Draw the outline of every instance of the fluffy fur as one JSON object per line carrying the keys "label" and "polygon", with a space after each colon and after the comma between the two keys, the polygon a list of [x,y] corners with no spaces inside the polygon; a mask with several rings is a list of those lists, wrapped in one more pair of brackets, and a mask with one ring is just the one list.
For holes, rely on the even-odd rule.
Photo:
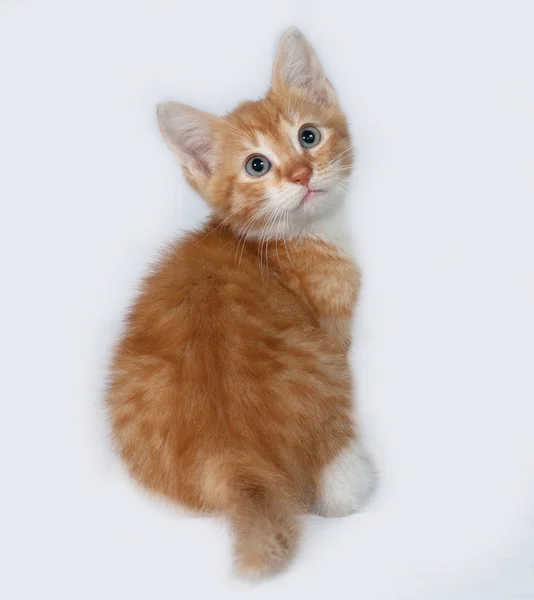
{"label": "fluffy fur", "polygon": [[[351,144],[345,116],[311,46],[297,30],[289,30],[278,45],[270,91],[262,101],[244,103],[223,119],[175,102],[158,107],[158,120],[162,134],[183,168],[187,180],[213,208],[209,221],[171,246],[147,278],[127,318],[125,331],[114,352],[107,401],[115,444],[132,476],[145,487],[190,508],[226,516],[235,532],[235,561],[241,573],[253,577],[280,571],[295,553],[300,533],[299,515],[312,511],[329,516],[341,516],[359,509],[371,489],[372,469],[359,440],[353,417],[353,391],[348,359],[353,312],[359,289],[359,271],[349,255],[342,211],[346,181],[351,169]],[[244,168],[250,157],[261,153],[273,165],[266,174],[253,178]],[[321,142],[311,149],[303,148],[298,138],[304,125],[313,125],[321,133]]]}

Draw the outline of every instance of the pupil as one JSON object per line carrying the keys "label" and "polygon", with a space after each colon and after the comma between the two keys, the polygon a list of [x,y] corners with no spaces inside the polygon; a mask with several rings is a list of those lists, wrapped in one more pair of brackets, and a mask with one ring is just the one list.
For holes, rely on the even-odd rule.
{"label": "pupil", "polygon": [[312,131],[308,130],[305,130],[302,134],[302,138],[304,142],[308,143],[312,143],[315,139],[315,135]]}
{"label": "pupil", "polygon": [[252,161],[252,166],[253,170],[257,172],[261,172],[263,170],[264,164],[262,159],[258,158],[257,158]]}

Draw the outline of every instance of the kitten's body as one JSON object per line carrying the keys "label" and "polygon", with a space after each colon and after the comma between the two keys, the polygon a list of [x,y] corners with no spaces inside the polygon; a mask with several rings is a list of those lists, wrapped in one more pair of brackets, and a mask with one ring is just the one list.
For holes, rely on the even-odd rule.
{"label": "kitten's body", "polygon": [[[202,168],[198,144],[193,149],[175,148],[190,182],[213,206],[214,214],[205,226],[175,243],[158,263],[129,314],[124,335],[115,351],[108,400],[115,441],[132,475],[146,487],[191,508],[226,515],[236,531],[236,557],[242,573],[260,574],[278,570],[293,553],[298,539],[298,515],[311,511],[333,516],[347,514],[359,508],[371,488],[371,467],[360,445],[353,417],[353,393],[348,358],[351,325],[359,284],[358,270],[347,252],[340,194],[325,194],[324,209],[319,198],[304,217],[288,218],[288,208],[262,219],[257,207],[276,194],[242,178],[223,163],[256,136],[256,143],[274,155],[272,177],[281,176],[284,151],[291,157],[291,147],[283,148],[282,131],[298,111],[313,113],[315,107],[301,99],[298,109],[276,101],[277,89],[263,102],[246,105],[225,119],[233,129],[225,129],[222,122],[214,127],[219,153],[217,168]],[[309,181],[329,182],[328,167],[348,144],[334,145],[346,134],[345,120],[337,108],[320,106],[321,113],[332,112],[325,120],[325,149],[332,145],[328,154],[295,158],[299,161],[315,160]],[[283,202],[296,202],[291,211],[299,211],[305,199],[294,201],[289,192],[299,192],[299,174],[287,192],[282,180]],[[263,133],[257,125],[258,115],[271,98],[271,124]],[[253,130],[242,125],[249,117],[256,126]],[[350,158],[346,157],[340,168],[350,167]],[[279,122],[279,132],[268,131]],[[183,159],[188,150],[190,163]]]}

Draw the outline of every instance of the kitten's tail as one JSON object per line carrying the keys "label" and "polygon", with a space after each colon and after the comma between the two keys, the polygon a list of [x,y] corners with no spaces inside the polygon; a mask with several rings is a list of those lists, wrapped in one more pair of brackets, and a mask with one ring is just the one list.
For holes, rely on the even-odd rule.
{"label": "kitten's tail", "polygon": [[235,565],[239,574],[249,578],[258,578],[276,573],[284,568],[295,554],[300,537],[300,524],[298,515],[302,511],[292,496],[291,491],[284,477],[270,469],[262,469],[254,460],[254,465],[248,462],[250,468],[240,469],[231,476],[231,499],[227,511],[234,534],[235,544]]}

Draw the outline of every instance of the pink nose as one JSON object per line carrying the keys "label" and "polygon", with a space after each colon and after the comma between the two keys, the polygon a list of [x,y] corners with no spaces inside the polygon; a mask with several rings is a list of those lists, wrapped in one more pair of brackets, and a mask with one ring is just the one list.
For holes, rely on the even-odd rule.
{"label": "pink nose", "polygon": [[308,187],[310,179],[312,174],[311,169],[307,168],[300,168],[292,174],[292,182],[303,186]]}

